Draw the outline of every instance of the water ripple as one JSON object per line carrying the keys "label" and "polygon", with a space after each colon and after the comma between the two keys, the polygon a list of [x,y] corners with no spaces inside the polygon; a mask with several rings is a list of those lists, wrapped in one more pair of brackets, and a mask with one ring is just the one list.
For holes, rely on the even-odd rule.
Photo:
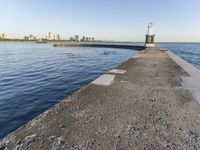
{"label": "water ripple", "polygon": [[116,49],[92,48],[55,48],[50,44],[20,43],[11,42],[7,43],[0,43],[0,138],[9,133],[58,102],[87,84],[103,73],[118,65],[138,52],[136,51]]}
{"label": "water ripple", "polygon": [[164,47],[169,49],[176,54],[187,61],[188,62],[192,64],[199,69],[200,69],[200,43],[160,43],[158,44],[160,47]]}

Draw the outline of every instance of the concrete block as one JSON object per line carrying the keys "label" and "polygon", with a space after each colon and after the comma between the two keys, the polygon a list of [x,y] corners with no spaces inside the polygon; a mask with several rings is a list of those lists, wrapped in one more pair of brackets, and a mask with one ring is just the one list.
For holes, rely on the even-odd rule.
{"label": "concrete block", "polygon": [[92,84],[99,85],[107,86],[111,84],[113,81],[115,77],[115,75],[108,74],[104,74],[102,75],[98,78],[92,82]]}
{"label": "concrete block", "polygon": [[200,70],[195,67],[191,64],[187,62],[173,53],[169,51],[167,51],[167,53],[171,59],[177,63],[189,76],[184,77],[186,76],[181,77],[182,83],[181,82],[182,87],[183,87],[188,90],[189,90],[193,97],[200,103]]}
{"label": "concrete block", "polygon": [[111,69],[113,70],[109,71],[109,73],[116,74],[122,74],[126,73],[126,70],[115,69]]}

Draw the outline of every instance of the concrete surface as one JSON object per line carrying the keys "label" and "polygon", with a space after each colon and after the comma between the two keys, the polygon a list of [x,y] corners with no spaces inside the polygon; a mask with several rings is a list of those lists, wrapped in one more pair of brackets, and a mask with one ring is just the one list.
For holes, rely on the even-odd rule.
{"label": "concrete surface", "polygon": [[190,91],[190,92],[196,100],[200,103],[200,70],[195,67],[176,55],[169,51],[167,51],[168,54],[170,58],[174,60],[188,75],[189,76],[180,77],[182,81],[182,86],[186,89]]}
{"label": "concrete surface", "polygon": [[0,149],[22,150],[26,149],[31,150],[84,150],[92,150],[96,149],[105,150],[160,150],[164,149],[171,150],[175,149],[184,150],[196,150],[200,149],[200,107],[197,101],[195,101],[191,94],[181,86],[181,77],[187,77],[188,75],[182,68],[169,57],[166,51],[156,48],[149,48],[139,53],[136,58],[131,58],[115,69],[127,70],[125,74],[116,74],[113,81],[110,85],[105,86],[90,84],[59,103],[52,108],[31,121],[18,130],[2,139]]}
{"label": "concrete surface", "polygon": [[113,81],[115,77],[115,75],[105,74],[103,75],[102,75],[91,83],[97,85],[102,85],[106,86],[110,85]]}
{"label": "concrete surface", "polygon": [[109,71],[109,73],[116,74],[122,74],[126,73],[126,70],[114,69],[113,69]]}
{"label": "concrete surface", "polygon": [[146,43],[145,46],[149,48],[151,48],[155,47],[155,43]]}

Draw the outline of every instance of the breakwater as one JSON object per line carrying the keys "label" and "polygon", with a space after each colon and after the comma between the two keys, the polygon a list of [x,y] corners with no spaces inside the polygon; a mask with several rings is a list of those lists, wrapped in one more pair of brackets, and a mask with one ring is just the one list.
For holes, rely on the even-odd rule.
{"label": "breakwater", "polygon": [[88,47],[103,48],[112,48],[127,49],[138,50],[142,50],[146,47],[144,46],[131,45],[127,45],[111,44],[53,44],[54,47]]}
{"label": "breakwater", "polygon": [[200,149],[200,127],[199,123],[200,119],[200,108],[199,104],[196,100],[198,95],[192,95],[191,86],[186,82],[182,85],[183,79],[198,81],[199,72],[191,66],[187,65],[178,58],[172,54],[163,49],[157,48],[147,48],[134,57],[126,61],[117,67],[111,70],[80,90],[56,105],[52,108],[31,121],[21,128],[2,139],[1,144],[1,149],[81,149],[175,149]]}

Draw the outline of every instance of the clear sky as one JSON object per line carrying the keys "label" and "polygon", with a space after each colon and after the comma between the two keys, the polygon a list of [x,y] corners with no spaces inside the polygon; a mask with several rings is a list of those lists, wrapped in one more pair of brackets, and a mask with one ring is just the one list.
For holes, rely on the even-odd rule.
{"label": "clear sky", "polygon": [[21,37],[27,34],[35,34],[39,36],[45,35],[49,32],[58,33],[68,37],[75,34],[90,36],[94,36],[96,39],[105,40],[132,41],[144,41],[144,36],[146,33],[148,22],[155,22],[156,41],[165,41],[200,42],[200,0],[0,0],[0,33],[4,32],[11,36]]}

